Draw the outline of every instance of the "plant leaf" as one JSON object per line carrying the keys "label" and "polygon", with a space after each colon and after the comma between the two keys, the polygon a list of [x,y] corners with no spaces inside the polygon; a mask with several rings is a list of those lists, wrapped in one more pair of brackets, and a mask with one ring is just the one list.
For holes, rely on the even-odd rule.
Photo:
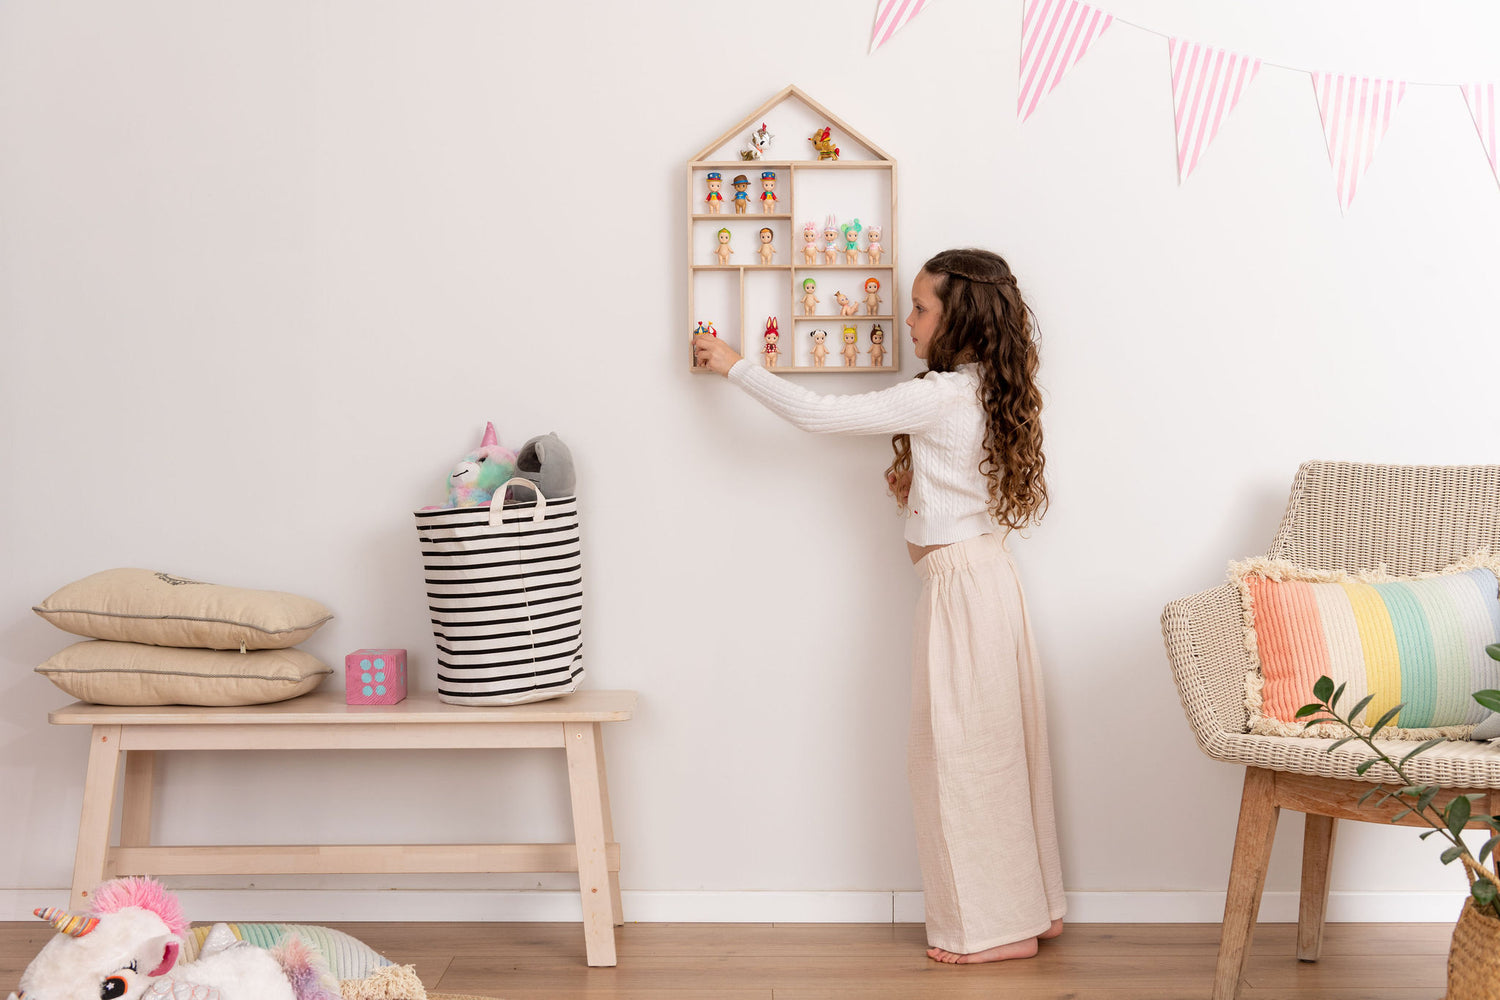
{"label": "plant leaf", "polygon": [[1486,645],[1486,652],[1492,659],[1500,660],[1500,643],[1495,644]]}
{"label": "plant leaf", "polygon": [[1416,807],[1419,811],[1425,811],[1431,804],[1440,790],[1437,786],[1422,786],[1423,790]]}
{"label": "plant leaf", "polygon": [[1424,840],[1435,833],[1440,831],[1433,829],[1429,829],[1419,835],[1419,839]]}
{"label": "plant leaf", "polygon": [[1403,765],[1413,757],[1435,746],[1448,741],[1441,738],[1436,738],[1424,742],[1412,750],[1402,757],[1399,763]]}
{"label": "plant leaf", "polygon": [[1321,711],[1324,707],[1320,704],[1306,704],[1296,711],[1294,718],[1304,718]]}
{"label": "plant leaf", "polygon": [[1405,706],[1405,703],[1400,703],[1385,712],[1373,726],[1369,735],[1372,739],[1376,734],[1396,717]]}
{"label": "plant leaf", "polygon": [[1355,704],[1348,714],[1350,722],[1354,722],[1374,698],[1375,694],[1369,694]]}
{"label": "plant leaf", "polygon": [[1404,808],[1390,818],[1390,823],[1396,823],[1408,815],[1413,813],[1415,811],[1410,808]]}
{"label": "plant leaf", "polygon": [[1336,708],[1338,703],[1347,686],[1347,682],[1339,684],[1328,703],[1331,710]]}
{"label": "plant leaf", "polygon": [[1494,902],[1497,896],[1497,888],[1495,883],[1484,879],[1476,879],[1471,888],[1471,894],[1476,903],[1482,906],[1487,906]]}
{"label": "plant leaf", "polygon": [[1374,764],[1378,762],[1378,758],[1373,758],[1363,762],[1356,767],[1356,773],[1359,775],[1364,775]]}
{"label": "plant leaf", "polygon": [[1473,696],[1474,700],[1486,708],[1492,711],[1500,711],[1500,690],[1490,689],[1474,692]]}
{"label": "plant leaf", "polygon": [[1455,860],[1463,854],[1465,850],[1462,846],[1454,846],[1448,848],[1442,853],[1441,858],[1442,863],[1446,865]]}
{"label": "plant leaf", "polygon": [[1366,801],[1373,796],[1381,791],[1380,787],[1377,786],[1365,792],[1360,798],[1357,803],[1358,806],[1363,806]]}
{"label": "plant leaf", "polygon": [[1444,811],[1445,820],[1449,830],[1456,836],[1463,830],[1471,814],[1471,803],[1466,797],[1460,796],[1450,801]]}
{"label": "plant leaf", "polygon": [[1332,679],[1326,675],[1319,677],[1314,686],[1313,691],[1315,697],[1322,703],[1328,703],[1334,691],[1334,685]]}
{"label": "plant leaf", "polygon": [[1500,836],[1490,838],[1479,849],[1478,860],[1480,864],[1484,864],[1489,855],[1500,845]]}

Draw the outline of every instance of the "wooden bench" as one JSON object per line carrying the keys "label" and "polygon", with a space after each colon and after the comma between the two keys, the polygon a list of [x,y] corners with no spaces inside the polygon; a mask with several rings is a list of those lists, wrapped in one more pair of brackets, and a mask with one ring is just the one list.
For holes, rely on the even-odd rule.
{"label": "wooden bench", "polygon": [[[121,875],[447,873],[578,872],[588,965],[615,966],[614,926],[623,923],[619,884],[619,845],[614,843],[600,724],[630,719],[636,703],[636,692],[586,690],[551,700],[509,707],[456,706],[440,703],[433,694],[414,694],[395,706],[347,706],[341,692],[316,693],[281,703],[233,708],[102,706],[77,702],[49,714],[51,724],[92,726],[70,905],[75,910],[86,908],[88,892],[102,881]],[[575,844],[151,846],[151,819],[156,751],[379,749],[494,749],[539,747],[564,748],[570,787]],[[123,763],[124,776],[119,846],[109,844],[117,781]]]}

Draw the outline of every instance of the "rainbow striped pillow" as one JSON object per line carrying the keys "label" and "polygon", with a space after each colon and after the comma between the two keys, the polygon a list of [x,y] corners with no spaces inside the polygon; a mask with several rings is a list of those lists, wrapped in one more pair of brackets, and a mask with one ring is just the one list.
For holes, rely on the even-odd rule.
{"label": "rainbow striped pillow", "polygon": [[1351,706],[1368,694],[1376,695],[1356,723],[1368,725],[1400,702],[1406,706],[1380,736],[1393,739],[1468,738],[1473,726],[1489,713],[1470,697],[1475,690],[1500,687],[1500,664],[1486,656],[1485,645],[1500,641],[1500,559],[1483,553],[1438,572],[1399,578],[1380,573],[1354,575],[1306,570],[1286,562],[1259,559],[1231,564],[1229,577],[1241,593],[1246,641],[1254,667],[1246,676],[1250,732],[1264,735],[1325,737],[1348,735],[1330,723],[1306,729],[1294,713],[1313,700],[1313,683],[1324,674],[1347,687],[1341,704]]}

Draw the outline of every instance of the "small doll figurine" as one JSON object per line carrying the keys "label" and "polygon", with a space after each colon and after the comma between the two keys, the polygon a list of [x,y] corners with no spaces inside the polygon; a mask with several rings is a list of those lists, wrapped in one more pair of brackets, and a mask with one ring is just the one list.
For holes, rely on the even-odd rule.
{"label": "small doll figurine", "polygon": [[844,345],[843,350],[844,364],[847,368],[857,366],[857,357],[860,352],[857,346],[857,331],[855,327],[846,325],[843,329],[843,335]]}
{"label": "small doll figurine", "polygon": [[804,315],[813,315],[815,312],[815,307],[821,300],[815,295],[816,287],[816,280],[809,278],[804,280],[802,287],[804,293],[802,301],[804,309]]}
{"label": "small doll figurine", "polygon": [[734,200],[734,214],[746,214],[749,200],[748,190],[750,182],[746,175],[738,174],[732,182],[735,189]]}
{"label": "small doll figurine", "polygon": [[731,233],[727,228],[721,228],[718,232],[717,236],[718,240],[718,246],[715,252],[721,265],[727,265],[730,263],[729,258],[734,252],[730,245]]}
{"label": "small doll figurine", "polygon": [[868,243],[866,248],[871,266],[879,265],[883,249],[880,242],[882,235],[881,226],[871,225],[866,229]]}
{"label": "small doll figurine", "polygon": [[826,219],[823,234],[825,244],[823,251],[825,259],[825,264],[835,264],[837,259],[839,232],[838,224],[834,216],[830,213]]}
{"label": "small doll figurine", "polygon": [[[690,341],[691,345],[696,337],[702,335],[718,336],[717,331],[711,322],[700,321],[697,327],[693,332]],[[694,367],[701,367],[696,356],[696,350],[693,353],[693,363]]]}
{"label": "small doll figurine", "polygon": [[741,160],[760,160],[767,150],[771,141],[774,137],[769,131],[766,124],[762,123],[760,127],[750,134],[747,146],[740,151]]}
{"label": "small doll figurine", "polygon": [[879,294],[880,284],[879,280],[873,276],[866,280],[864,286],[866,293],[865,305],[868,315],[873,316],[879,313],[882,299]]}
{"label": "small doll figurine", "polygon": [[769,265],[773,263],[774,256],[776,249],[773,243],[774,237],[773,231],[769,227],[760,229],[761,246],[759,251],[762,264]]}
{"label": "small doll figurine", "polygon": [[776,177],[774,171],[767,170],[762,172],[761,179],[763,191],[760,197],[762,204],[762,211],[766,214],[771,214],[775,212],[778,199],[775,193]]}
{"label": "small doll figurine", "polygon": [[859,238],[863,228],[857,218],[843,225],[841,231],[843,239],[846,264],[852,265],[857,264],[860,250],[859,245]]}
{"label": "small doll figurine", "polygon": [[871,345],[869,352],[870,356],[870,366],[875,367],[883,367],[885,351],[883,344],[885,335],[881,326],[877,323],[870,333]]}
{"label": "small doll figurine", "polygon": [[840,307],[839,315],[844,316],[852,316],[856,314],[857,308],[856,304],[840,291],[835,291],[835,298]]}
{"label": "small doll figurine", "polygon": [[831,139],[831,128],[826,126],[820,130],[816,131],[809,138],[819,155],[819,160],[838,160],[840,151],[833,143]]}
{"label": "small doll figurine", "polygon": [[722,175],[717,171],[712,171],[707,174],[707,181],[708,193],[705,199],[708,214],[720,214],[723,198],[721,193]]}
{"label": "small doll figurine", "polygon": [[811,354],[813,366],[820,368],[825,367],[825,362],[830,353],[826,345],[827,331],[822,329],[812,330],[810,335],[814,343]]}
{"label": "small doll figurine", "polygon": [[804,243],[803,252],[805,264],[812,265],[817,263],[819,249],[817,243],[818,237],[816,223],[809,221],[804,225],[803,234]]}
{"label": "small doll figurine", "polygon": [[765,348],[764,346],[765,368],[776,368],[779,357],[779,349],[777,345],[779,338],[778,319],[773,316],[768,318],[764,334]]}

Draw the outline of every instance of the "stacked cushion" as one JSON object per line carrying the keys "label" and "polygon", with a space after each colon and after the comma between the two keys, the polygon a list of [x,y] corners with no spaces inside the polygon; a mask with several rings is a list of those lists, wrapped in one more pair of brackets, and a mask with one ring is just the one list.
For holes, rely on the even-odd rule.
{"label": "stacked cushion", "polygon": [[1231,564],[1230,579],[1240,589],[1247,647],[1254,665],[1246,677],[1250,732],[1267,735],[1328,737],[1349,735],[1332,723],[1306,728],[1294,713],[1313,700],[1313,684],[1324,674],[1346,689],[1338,708],[1348,709],[1369,693],[1375,696],[1356,724],[1368,726],[1399,703],[1405,707],[1379,736],[1392,739],[1466,738],[1489,713],[1470,697],[1475,690],[1500,688],[1500,665],[1486,654],[1485,647],[1500,640],[1500,560],[1483,554],[1436,572],[1398,578],[1380,572],[1356,575],[1307,570],[1286,562],[1260,560]]}
{"label": "stacked cushion", "polygon": [[73,644],[36,669],[78,699],[99,704],[234,706],[279,701],[312,691],[331,670],[309,654],[290,647],[310,636],[333,616],[317,601],[291,594],[221,586],[142,569],[118,569],[98,573],[61,588],[33,609],[60,629],[95,640]]}

